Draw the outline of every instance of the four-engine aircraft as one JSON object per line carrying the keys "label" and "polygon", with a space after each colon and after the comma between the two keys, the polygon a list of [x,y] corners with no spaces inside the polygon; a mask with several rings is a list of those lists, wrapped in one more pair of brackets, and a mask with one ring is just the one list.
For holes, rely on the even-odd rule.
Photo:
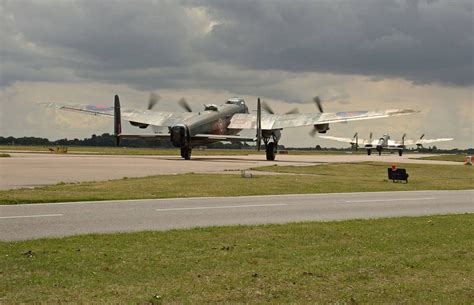
{"label": "four-engine aircraft", "polygon": [[392,150],[397,150],[401,157],[405,148],[406,150],[406,146],[415,145],[420,148],[425,144],[436,143],[434,142],[450,141],[454,139],[452,138],[424,139],[424,133],[417,139],[411,139],[405,140],[406,134],[403,135],[401,141],[392,140],[388,134],[384,134],[383,136],[378,139],[372,139],[372,132],[368,140],[360,139],[358,137],[358,133],[354,134],[353,138],[348,138],[328,136],[318,136],[321,138],[333,140],[341,142],[350,143],[353,149],[357,149],[358,147],[362,147],[367,150],[367,154],[371,155],[372,150],[374,149],[381,155],[383,149]]}
{"label": "four-engine aircraft", "polygon": [[[294,110],[284,114],[275,114],[268,105],[258,99],[257,104],[257,114],[250,114],[243,98],[230,98],[224,105],[206,104],[203,111],[193,112],[186,100],[182,98],[178,103],[188,112],[172,112],[156,111],[152,109],[160,99],[158,95],[151,93],[147,110],[121,108],[119,98],[116,94],[114,106],[88,105],[73,105],[54,103],[46,103],[47,106],[58,109],[114,118],[114,130],[118,146],[122,138],[152,138],[169,139],[173,145],[181,149],[181,155],[185,160],[190,160],[193,147],[221,141],[255,141],[259,151],[263,140],[267,160],[274,160],[281,135],[281,130],[291,127],[308,126],[313,126],[313,130],[309,133],[313,136],[317,133],[326,133],[329,128],[329,124],[360,120],[372,119],[411,114],[417,112],[410,109],[395,109],[328,113],[323,111],[319,97],[312,98],[320,112],[310,113],[298,113]],[[154,128],[167,127],[169,133],[157,133],[146,135],[122,134],[122,119],[127,121],[133,126],[140,128],[146,128],[150,126]],[[242,130],[256,130],[256,136],[251,138],[237,135]],[[262,113],[262,108],[267,111]]]}

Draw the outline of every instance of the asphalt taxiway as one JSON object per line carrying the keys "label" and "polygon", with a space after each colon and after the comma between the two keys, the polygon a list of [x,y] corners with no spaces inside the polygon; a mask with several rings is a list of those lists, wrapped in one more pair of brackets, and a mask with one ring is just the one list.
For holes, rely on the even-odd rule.
{"label": "asphalt taxiway", "polygon": [[355,193],[289,195],[235,197],[172,199],[156,199],[90,202],[33,204],[0,206],[0,240],[8,241],[50,237],[57,237],[88,233],[127,232],[150,230],[163,230],[223,225],[283,223],[302,221],[321,221],[355,219],[459,213],[474,213],[474,189],[463,191],[430,191]]}
{"label": "asphalt taxiway", "polygon": [[254,167],[271,165],[275,164],[284,165],[304,166],[327,163],[375,161],[397,163],[453,164],[462,166],[462,162],[434,161],[411,159],[427,155],[413,154],[406,154],[402,157],[392,154],[379,156],[375,155],[370,156],[359,154],[321,155],[277,155],[277,161],[266,161],[264,155],[212,156],[193,156],[192,160],[187,161],[176,155],[170,156],[105,155],[54,154],[40,153],[11,153],[12,158],[0,158],[0,190],[19,188],[28,188],[63,182],[69,183],[74,182],[120,179],[124,177],[140,177],[154,175],[176,174],[193,172],[198,173],[229,173]]}

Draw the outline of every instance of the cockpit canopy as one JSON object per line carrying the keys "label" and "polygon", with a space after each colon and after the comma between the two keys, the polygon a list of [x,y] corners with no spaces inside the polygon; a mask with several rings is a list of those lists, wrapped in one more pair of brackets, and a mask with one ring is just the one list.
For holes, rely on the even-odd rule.
{"label": "cockpit canopy", "polygon": [[243,98],[234,97],[236,98],[231,98],[225,103],[228,104],[232,104],[242,106],[246,105],[245,104],[245,102]]}

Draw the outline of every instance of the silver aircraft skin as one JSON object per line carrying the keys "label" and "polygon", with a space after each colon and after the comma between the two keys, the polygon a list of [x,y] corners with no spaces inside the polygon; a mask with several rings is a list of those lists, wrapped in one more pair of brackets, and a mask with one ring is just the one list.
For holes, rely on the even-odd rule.
{"label": "silver aircraft skin", "polygon": [[[326,133],[330,123],[335,123],[380,118],[411,114],[419,111],[408,109],[399,109],[360,111],[328,113],[323,111],[319,97],[312,98],[320,112],[310,113],[298,113],[294,110],[284,114],[275,114],[267,104],[257,101],[257,114],[250,114],[243,98],[230,98],[224,105],[206,104],[203,111],[193,112],[186,100],[182,99],[178,102],[188,112],[173,112],[157,111],[152,109],[160,98],[153,92],[150,97],[148,109],[135,109],[121,108],[119,98],[116,94],[114,106],[66,104],[58,103],[42,103],[46,106],[62,110],[71,111],[92,115],[108,117],[114,119],[114,130],[118,146],[121,138],[146,138],[169,139],[173,145],[181,149],[181,156],[188,161],[191,157],[191,152],[193,147],[221,141],[239,142],[244,141],[256,141],[256,146],[259,151],[262,141],[265,148],[267,160],[274,160],[281,135],[281,131],[285,128],[304,126],[312,126],[311,136],[317,133]],[[156,133],[147,135],[122,134],[122,120],[128,121],[131,125],[142,129],[151,126]],[[237,135],[240,130],[256,130],[256,136],[251,138]],[[168,133],[157,133],[162,127],[168,127]],[[262,113],[262,108],[266,111]]]}
{"label": "silver aircraft skin", "polygon": [[403,153],[407,146],[416,145],[419,149],[425,144],[429,144],[437,142],[450,141],[454,139],[451,138],[424,139],[424,133],[417,139],[405,139],[406,134],[403,135],[401,140],[399,141],[392,140],[389,135],[390,134],[385,134],[381,137],[377,139],[372,139],[372,134],[371,132],[368,140],[363,139],[359,139],[357,132],[352,138],[348,138],[329,136],[318,136],[321,138],[333,140],[341,142],[350,143],[352,148],[357,149],[361,147],[367,150],[367,154],[371,155],[372,150],[376,149],[375,150],[381,155],[383,149],[390,150],[397,150],[401,157]]}

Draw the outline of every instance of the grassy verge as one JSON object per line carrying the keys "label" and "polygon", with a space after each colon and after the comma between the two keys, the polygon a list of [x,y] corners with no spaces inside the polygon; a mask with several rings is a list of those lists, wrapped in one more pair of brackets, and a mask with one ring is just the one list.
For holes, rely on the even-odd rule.
{"label": "grassy verge", "polygon": [[466,155],[462,154],[453,154],[449,155],[441,155],[425,157],[418,158],[418,159],[425,160],[430,160],[445,161],[464,162],[466,157]]}
{"label": "grassy verge", "polygon": [[[117,147],[97,147],[75,146],[69,146],[67,154],[88,154],[111,155],[180,155],[179,149],[175,148],[139,148]],[[201,150],[196,147],[193,151],[193,155],[242,155],[265,154],[265,151],[257,151],[253,149],[205,149]],[[55,149],[55,146],[16,146],[0,145],[0,151],[11,152],[21,151],[30,152],[40,152],[49,153],[49,148]],[[293,155],[316,155],[339,154],[347,154],[343,151],[313,151],[291,150],[288,152]]]}
{"label": "grassy verge", "polygon": [[132,304],[157,303],[320,303],[343,304],[370,303],[435,303],[468,304],[474,299],[474,245],[471,240],[474,227],[474,214],[443,216],[279,225],[223,227],[175,231],[79,236],[60,239],[46,239],[20,242],[0,243],[0,303],[128,303]]}
{"label": "grassy verge", "polygon": [[387,180],[387,163],[362,163],[332,164],[304,167],[280,166],[263,167],[259,170],[296,174],[294,175],[258,175],[250,179],[231,174],[191,174],[156,176],[141,178],[133,178],[100,182],[89,182],[70,184],[61,184],[33,189],[24,189],[4,191],[0,191],[0,204],[9,204],[43,202],[81,201],[96,200],[158,198],[196,197],[209,196],[233,196],[283,194],[384,191],[431,190],[464,189],[474,189],[474,172],[471,167],[452,165],[400,164],[399,167],[405,167],[410,175],[409,184],[399,183],[393,183]]}
{"label": "grassy verge", "polygon": [[11,155],[6,153],[0,153],[0,158],[9,157],[11,157]]}

